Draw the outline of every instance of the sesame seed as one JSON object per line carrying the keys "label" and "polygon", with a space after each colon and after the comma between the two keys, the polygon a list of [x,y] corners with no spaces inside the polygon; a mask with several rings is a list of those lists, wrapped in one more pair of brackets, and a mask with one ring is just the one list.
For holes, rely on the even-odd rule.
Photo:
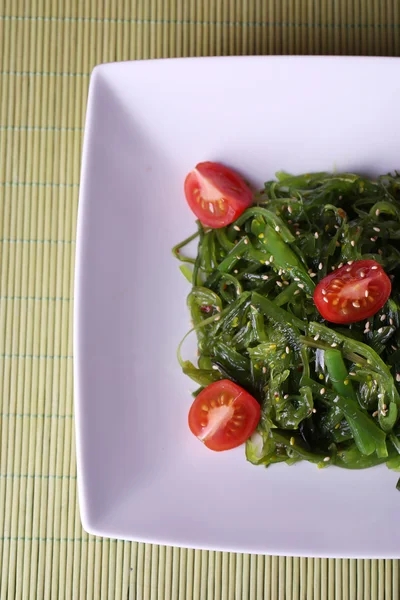
{"label": "sesame seed", "polygon": [[274,257],[272,254],[269,258],[269,261],[272,262],[274,261]]}
{"label": "sesame seed", "polygon": [[332,349],[333,348],[337,347],[337,343],[335,342],[334,341],[331,345]]}
{"label": "sesame seed", "polygon": [[383,332],[383,328],[381,326],[377,331],[379,332],[377,333],[382,333]]}
{"label": "sesame seed", "polygon": [[216,308],[217,312],[221,312],[222,308],[221,310],[221,307],[217,306]]}
{"label": "sesame seed", "polygon": [[283,282],[277,281],[276,284],[277,285],[280,287],[282,287],[283,284],[281,283]]}
{"label": "sesame seed", "polygon": [[328,298],[324,296],[323,299],[324,302],[328,303],[329,302]]}
{"label": "sesame seed", "polygon": [[357,301],[353,301],[352,303],[353,307],[358,308],[360,307],[360,302],[356,300]]}
{"label": "sesame seed", "polygon": [[365,278],[365,276],[366,276],[364,271],[361,271],[360,274],[361,278]]}
{"label": "sesame seed", "polygon": [[380,316],[380,321],[384,321],[386,318],[386,314],[384,314]]}
{"label": "sesame seed", "polygon": [[400,382],[400,373],[397,373],[396,376],[396,381],[399,382]]}
{"label": "sesame seed", "polygon": [[293,211],[291,206],[289,205],[287,208],[287,209],[290,215],[291,214],[292,214]]}
{"label": "sesame seed", "polygon": [[265,366],[262,368],[262,372],[265,374],[267,372],[267,368]]}
{"label": "sesame seed", "polygon": [[384,393],[379,393],[378,396],[379,399],[383,399],[384,397]]}
{"label": "sesame seed", "polygon": [[343,267],[343,263],[341,263],[343,262],[339,263],[338,268],[337,266],[338,269]]}
{"label": "sesame seed", "polygon": [[268,267],[270,265],[270,261],[266,260],[265,263]]}
{"label": "sesame seed", "polygon": [[213,370],[218,370],[218,366],[213,364],[212,367]]}
{"label": "sesame seed", "polygon": [[352,241],[350,242],[352,247],[356,246],[355,245],[355,241],[354,240],[350,240]]}
{"label": "sesame seed", "polygon": [[296,231],[296,235],[299,236],[301,235],[300,231]]}
{"label": "sesame seed", "polygon": [[[366,289],[364,293],[365,297],[368,297],[369,295],[369,291],[367,290]],[[369,323],[368,324],[369,326]]]}
{"label": "sesame seed", "polygon": [[276,232],[279,232],[280,231],[280,227],[278,226],[276,226],[275,229]]}
{"label": "sesame seed", "polygon": [[366,329],[369,329],[370,327],[370,322],[368,321],[367,320],[365,325]]}
{"label": "sesame seed", "polygon": [[234,230],[239,231],[240,231],[240,227],[236,225],[233,226]]}
{"label": "sesame seed", "polygon": [[269,278],[269,276],[267,275],[263,275],[262,278],[264,280],[268,280]]}
{"label": "sesame seed", "polygon": [[215,210],[214,206],[212,202],[210,202],[209,205],[209,209],[212,214],[213,212],[214,214]]}
{"label": "sesame seed", "polygon": [[317,274],[313,272],[310,272],[309,274],[311,278],[315,277]]}
{"label": "sesame seed", "polygon": [[394,323],[393,319],[391,317],[389,320],[390,325],[393,325]]}
{"label": "sesame seed", "polygon": [[379,413],[377,412],[379,411],[375,411],[374,413],[373,411],[372,417],[377,417]]}
{"label": "sesame seed", "polygon": [[338,225],[334,225],[334,227],[337,231],[339,228],[339,226]]}
{"label": "sesame seed", "polygon": [[312,414],[313,412],[315,414],[317,411],[314,407],[312,410]]}
{"label": "sesame seed", "polygon": [[349,372],[349,375],[352,376],[356,376],[356,373],[354,372]]}
{"label": "sesame seed", "polygon": [[290,353],[290,349],[289,346],[286,346],[286,350],[285,348],[286,354],[288,354]]}
{"label": "sesame seed", "polygon": [[298,295],[300,292],[300,290],[296,290],[294,293],[294,295]]}
{"label": "sesame seed", "polygon": [[244,244],[246,244],[246,246],[249,242],[247,238],[244,239]]}
{"label": "sesame seed", "polygon": [[220,315],[216,316],[214,320],[216,321],[220,320],[221,317],[219,316]]}
{"label": "sesame seed", "polygon": [[319,334],[316,334],[314,337],[314,341],[317,341],[319,338],[320,337]]}
{"label": "sesame seed", "polygon": [[341,201],[343,199],[342,195],[339,195],[338,199]]}
{"label": "sesame seed", "polygon": [[236,274],[238,273],[238,270],[236,269],[235,268],[233,272]]}
{"label": "sesame seed", "polygon": [[294,281],[298,282],[301,280],[297,277],[294,277]]}
{"label": "sesame seed", "polygon": [[250,306],[253,310],[257,310],[255,306],[251,304]]}
{"label": "sesame seed", "polygon": [[241,258],[241,256],[237,255],[235,258],[238,260],[242,259]]}
{"label": "sesame seed", "polygon": [[378,227],[373,227],[373,230],[376,232],[380,232],[380,228]]}
{"label": "sesame seed", "polygon": [[278,275],[281,276],[283,272],[282,269],[279,269]]}
{"label": "sesame seed", "polygon": [[290,444],[292,447],[295,443],[295,441],[294,437],[291,437],[290,440]]}
{"label": "sesame seed", "polygon": [[330,457],[328,456],[323,459],[325,463],[326,462],[329,462],[330,461]]}
{"label": "sesame seed", "polygon": [[371,270],[377,270],[378,268],[379,267],[375,265],[371,267]]}
{"label": "sesame seed", "polygon": [[350,260],[350,262],[349,260],[347,264],[349,265],[352,265],[354,261],[353,260]]}
{"label": "sesame seed", "polygon": [[289,398],[289,394],[285,394],[284,397],[285,400]]}
{"label": "sesame seed", "polygon": [[327,293],[325,289],[322,290],[322,295],[326,295],[326,293]]}
{"label": "sesame seed", "polygon": [[300,283],[298,285],[299,288],[304,289],[304,284]]}
{"label": "sesame seed", "polygon": [[289,285],[289,281],[285,280],[283,282],[284,285]]}
{"label": "sesame seed", "polygon": [[323,269],[323,264],[321,261],[318,266],[318,269],[321,270]]}
{"label": "sesame seed", "polygon": [[377,237],[372,237],[369,239],[373,242],[375,242],[377,239]]}
{"label": "sesame seed", "polygon": [[319,237],[319,236],[318,232],[316,232],[315,231],[314,236],[317,240]]}
{"label": "sesame seed", "polygon": [[326,393],[326,388],[322,387],[324,388],[321,388],[320,393],[322,395]]}
{"label": "sesame seed", "polygon": [[380,212],[380,211],[378,208],[375,212],[376,216],[379,216]]}

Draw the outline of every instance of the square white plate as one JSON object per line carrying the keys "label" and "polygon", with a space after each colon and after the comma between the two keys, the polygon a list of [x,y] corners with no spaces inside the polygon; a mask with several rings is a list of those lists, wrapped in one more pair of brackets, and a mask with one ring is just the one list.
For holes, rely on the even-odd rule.
{"label": "square white plate", "polygon": [[191,382],[181,373],[176,358],[177,344],[190,326],[185,301],[189,289],[169,249],[194,230],[196,224],[183,196],[184,175],[200,160],[217,160],[234,167],[259,186],[280,168],[293,173],[334,169],[377,174],[400,167],[400,63],[398,59],[313,57],[248,57],[244,58],[181,59],[111,64],[96,67],[91,79],[83,157],[78,230],[75,329],[75,394],[80,505],[83,528],[96,535],[200,548],[293,555],[365,557],[400,557],[400,494],[395,488],[397,475],[384,467],[358,472],[329,468],[320,470],[309,464],[263,468],[246,463],[243,447],[221,454],[211,453],[190,434],[187,424]]}

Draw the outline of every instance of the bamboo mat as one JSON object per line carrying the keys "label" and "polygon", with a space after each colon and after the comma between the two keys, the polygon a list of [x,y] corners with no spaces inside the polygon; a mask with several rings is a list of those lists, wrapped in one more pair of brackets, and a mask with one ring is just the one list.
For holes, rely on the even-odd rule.
{"label": "bamboo mat", "polygon": [[109,61],[174,56],[237,54],[336,54],[400,55],[400,0],[200,0],[42,1],[0,0],[0,374],[0,600],[19,598],[134,599],[239,599],[324,600],[399,599],[399,562],[395,560],[323,560],[247,555],[188,550],[106,540],[89,536],[81,529],[77,501],[73,411],[72,321],[74,256],[81,149],[89,75],[95,64]]}

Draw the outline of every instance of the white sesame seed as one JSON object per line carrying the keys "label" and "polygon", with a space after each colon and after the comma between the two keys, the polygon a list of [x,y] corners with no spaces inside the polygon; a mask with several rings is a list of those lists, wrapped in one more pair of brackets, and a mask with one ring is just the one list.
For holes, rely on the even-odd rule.
{"label": "white sesame seed", "polygon": [[335,342],[334,341],[331,345],[331,347],[335,348],[336,346],[337,348],[337,343]]}
{"label": "white sesame seed", "polygon": [[284,397],[285,400],[289,398],[289,394],[285,394]]}
{"label": "white sesame seed", "polygon": [[368,297],[369,295],[369,291],[367,290],[366,289],[364,293],[365,297]]}
{"label": "white sesame seed", "polygon": [[377,333],[382,333],[383,332],[383,328],[381,326],[377,331],[379,332]]}
{"label": "white sesame seed", "polygon": [[379,216],[380,212],[379,208],[378,210],[377,208],[375,212],[376,216]]}
{"label": "white sesame seed", "polygon": [[233,227],[236,231],[240,231],[240,227],[236,225],[233,226]]}
{"label": "white sesame seed", "polygon": [[392,318],[389,319],[389,324],[392,325],[394,324],[394,322]]}
{"label": "white sesame seed", "polygon": [[339,226],[338,225],[334,225],[334,227],[337,231],[339,228]]}
{"label": "white sesame seed", "polygon": [[384,398],[384,394],[383,393],[379,393],[378,396],[379,399],[383,399]]}
{"label": "white sesame seed", "polygon": [[370,323],[368,320],[365,325],[366,329],[369,329],[370,327]]}
{"label": "white sesame seed", "polygon": [[346,270],[344,270],[348,273],[351,272],[351,268],[346,268]]}
{"label": "white sesame seed", "polygon": [[300,290],[295,290],[294,295],[298,295],[300,292]]}
{"label": "white sesame seed", "polygon": [[278,275],[281,276],[283,272],[282,269],[279,269]]}
{"label": "white sesame seed", "polygon": [[318,232],[316,232],[315,231],[314,236],[317,240],[319,237],[319,236]]}
{"label": "white sesame seed", "polygon": [[356,246],[355,245],[355,241],[354,240],[350,240],[352,241],[350,242],[352,247]]}
{"label": "white sesame seed", "polygon": [[325,463],[326,462],[329,462],[330,461],[330,457],[328,456],[323,459]]}
{"label": "white sesame seed", "polygon": [[356,376],[356,373],[354,372],[349,372],[349,375],[352,376]]}
{"label": "white sesame seed", "polygon": [[216,316],[214,320],[216,321],[220,320],[221,317],[219,316],[220,315]]}
{"label": "white sesame seed", "polygon": [[379,267],[375,265],[371,267],[371,270],[377,270],[378,268]]}
{"label": "white sesame seed", "polygon": [[251,304],[250,306],[253,310],[257,310],[255,306]]}
{"label": "white sesame seed", "polygon": [[321,261],[318,266],[318,269],[321,270],[323,269],[323,264]]}
{"label": "white sesame seed", "polygon": [[372,237],[369,239],[373,242],[375,242],[377,239],[377,237]]}
{"label": "white sesame seed", "polygon": [[277,281],[276,284],[277,285],[280,287],[282,287],[283,284],[281,283],[283,282]]}
{"label": "white sesame seed", "polygon": [[246,244],[246,246],[249,242],[247,238],[244,239],[244,244]]}
{"label": "white sesame seed", "polygon": [[214,370],[218,370],[218,366],[216,365],[212,365],[212,369]]}
{"label": "white sesame seed", "polygon": [[276,232],[279,232],[280,231],[280,227],[278,226],[276,226],[275,229]]}
{"label": "white sesame seed", "polygon": [[262,372],[265,374],[267,372],[267,368],[265,366],[262,368]]}
{"label": "white sesame seed", "polygon": [[326,295],[326,293],[327,293],[325,289],[322,289],[322,295]]}
{"label": "white sesame seed", "polygon": [[298,282],[301,280],[297,277],[294,277],[294,281]]}
{"label": "white sesame seed", "polygon": [[400,373],[397,373],[396,376],[396,381],[399,382],[400,382]]}
{"label": "white sesame seed", "polygon": [[283,282],[284,285],[289,285],[289,281],[285,280]]}
{"label": "white sesame seed", "polygon": [[384,321],[386,318],[386,314],[384,314],[380,316],[380,321]]}
{"label": "white sesame seed", "polygon": [[290,215],[291,214],[292,214],[293,211],[291,206],[289,205],[287,208],[287,209]]}
{"label": "white sesame seed", "polygon": [[300,283],[298,285],[299,288],[304,289],[304,284]]}
{"label": "white sesame seed", "polygon": [[265,263],[268,267],[270,265],[270,261],[266,260]]}
{"label": "white sesame seed", "polygon": [[379,411],[374,411],[372,414],[373,417],[377,417],[379,413],[377,412]]}
{"label": "white sesame seed", "polygon": [[238,260],[242,259],[241,258],[241,256],[237,255],[235,258]]}
{"label": "white sesame seed", "polygon": [[311,278],[315,277],[317,274],[313,272],[310,272],[309,274]]}
{"label": "white sesame seed", "polygon": [[264,280],[268,280],[269,278],[269,276],[265,275],[263,275],[262,278]]}
{"label": "white sesame seed", "polygon": [[212,202],[210,202],[209,205],[209,209],[212,214],[213,212],[214,214],[215,210],[214,206]]}
{"label": "white sesame seed", "polygon": [[274,257],[272,254],[269,258],[269,261],[272,262],[274,261]]}
{"label": "white sesame seed", "polygon": [[347,262],[348,265],[352,265],[354,261],[352,260],[351,260]]}
{"label": "white sesame seed", "polygon": [[373,230],[376,232],[380,232],[380,228],[378,227],[373,227]]}
{"label": "white sesame seed", "polygon": [[322,395],[326,393],[326,387],[325,389],[324,387],[320,389],[320,394]]}
{"label": "white sesame seed", "polygon": [[221,312],[222,308],[221,310],[221,307],[217,306],[216,308],[217,312]]}
{"label": "white sesame seed", "polygon": [[314,336],[314,340],[317,341],[319,338],[320,337],[319,334],[317,334]]}
{"label": "white sesame seed", "polygon": [[360,274],[361,278],[365,278],[365,276],[366,276],[364,271],[361,271]]}
{"label": "white sesame seed", "polygon": [[300,231],[296,231],[296,235],[299,236],[301,235]]}
{"label": "white sesame seed", "polygon": [[323,296],[323,301],[327,303],[329,302],[328,298],[324,297]]}
{"label": "white sesame seed", "polygon": [[290,353],[290,349],[289,346],[286,346],[286,350],[285,348],[286,354],[288,354]]}
{"label": "white sesame seed", "polygon": [[334,403],[337,403],[339,399],[337,395],[333,400]]}
{"label": "white sesame seed", "polygon": [[339,264],[337,268],[338,268],[338,269],[343,267],[344,266],[342,262],[340,263]]}
{"label": "white sesame seed", "polygon": [[356,300],[357,301],[353,301],[352,303],[353,307],[358,308],[360,307],[360,302]]}

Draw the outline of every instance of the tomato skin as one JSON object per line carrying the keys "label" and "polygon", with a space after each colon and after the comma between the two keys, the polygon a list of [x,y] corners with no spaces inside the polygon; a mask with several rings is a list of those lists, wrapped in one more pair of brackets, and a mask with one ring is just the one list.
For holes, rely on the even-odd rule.
{"label": "tomato skin", "polygon": [[197,437],[210,449],[216,451],[222,451],[234,448],[245,442],[253,433],[259,421],[261,412],[259,403],[247,392],[241,387],[229,380],[225,379],[210,384],[196,397],[190,409],[188,419],[190,431]]}
{"label": "tomato skin", "polygon": [[197,164],[194,170],[189,173],[185,179],[184,188],[186,199],[193,212],[203,225],[213,228],[221,228],[231,223],[239,217],[245,209],[252,205],[253,195],[251,190],[240,176],[232,170],[219,163],[207,161]]}
{"label": "tomato skin", "polygon": [[382,308],[390,296],[391,290],[391,281],[377,261],[369,260],[360,260],[345,265],[329,274],[320,281],[314,290],[314,301],[317,308],[323,318],[330,322],[338,324],[344,324],[356,322],[369,318]]}

